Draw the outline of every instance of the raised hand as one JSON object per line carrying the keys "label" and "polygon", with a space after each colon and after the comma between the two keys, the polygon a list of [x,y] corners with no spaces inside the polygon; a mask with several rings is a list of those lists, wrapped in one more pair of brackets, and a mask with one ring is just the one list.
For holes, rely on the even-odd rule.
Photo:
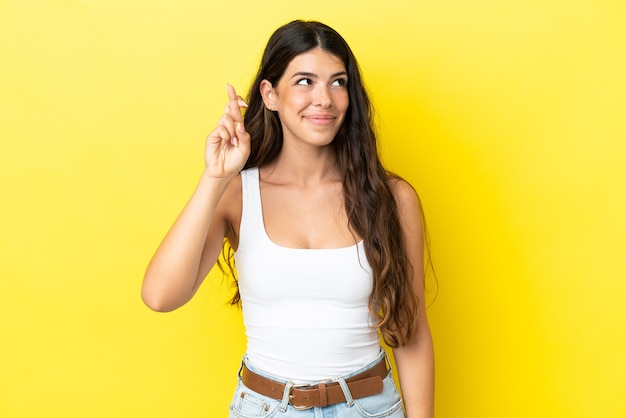
{"label": "raised hand", "polygon": [[237,95],[235,90],[231,85],[227,85],[227,89],[229,100],[224,112],[217,125],[207,138],[206,142],[205,159],[205,175],[215,179],[226,179],[238,173],[244,166],[250,152],[250,137],[243,124],[243,118],[241,110],[247,106],[241,97]]}

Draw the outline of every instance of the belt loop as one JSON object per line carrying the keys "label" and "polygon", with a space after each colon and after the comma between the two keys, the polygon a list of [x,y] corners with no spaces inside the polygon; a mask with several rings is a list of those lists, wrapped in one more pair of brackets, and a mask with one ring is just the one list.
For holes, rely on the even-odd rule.
{"label": "belt loop", "polygon": [[241,361],[239,370],[237,374],[240,379],[242,375],[242,373],[246,359],[247,356],[244,355]]}
{"label": "belt loop", "polygon": [[349,388],[344,378],[342,377],[337,380],[337,381],[341,387],[341,388],[346,399],[347,406],[350,407],[354,404],[354,400],[351,393]]}
{"label": "belt loop", "polygon": [[281,402],[279,406],[280,411],[284,413],[286,411],[290,401],[290,394],[292,389],[294,385],[294,382],[290,381],[285,384],[283,395]]}
{"label": "belt loop", "polygon": [[326,389],[326,383],[319,383],[318,386],[320,407],[324,407],[328,406],[327,392]]}
{"label": "belt loop", "polygon": [[384,354],[384,359],[388,368],[388,371],[391,372],[392,372],[393,369],[392,364],[387,352],[383,349],[382,350]]}

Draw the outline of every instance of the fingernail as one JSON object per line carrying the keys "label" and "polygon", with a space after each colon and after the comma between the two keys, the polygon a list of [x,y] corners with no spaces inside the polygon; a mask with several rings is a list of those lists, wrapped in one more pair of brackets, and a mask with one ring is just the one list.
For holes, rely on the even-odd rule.
{"label": "fingernail", "polygon": [[240,98],[239,97],[238,102],[239,107],[247,108],[248,107],[247,103],[242,99]]}
{"label": "fingernail", "polygon": [[236,147],[238,147],[238,139],[237,137],[233,137],[231,140],[232,145]]}

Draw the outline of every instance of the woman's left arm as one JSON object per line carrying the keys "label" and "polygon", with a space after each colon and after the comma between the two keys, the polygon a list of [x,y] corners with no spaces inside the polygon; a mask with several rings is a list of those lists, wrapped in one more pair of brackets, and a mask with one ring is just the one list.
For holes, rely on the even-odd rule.
{"label": "woman's left arm", "polygon": [[397,180],[391,184],[398,207],[400,221],[404,236],[406,249],[413,271],[413,286],[419,301],[418,327],[416,333],[406,345],[393,349],[401,389],[408,418],[434,418],[434,354],[432,338],[426,314],[424,291],[424,233],[420,203],[416,194],[412,187],[402,180]]}

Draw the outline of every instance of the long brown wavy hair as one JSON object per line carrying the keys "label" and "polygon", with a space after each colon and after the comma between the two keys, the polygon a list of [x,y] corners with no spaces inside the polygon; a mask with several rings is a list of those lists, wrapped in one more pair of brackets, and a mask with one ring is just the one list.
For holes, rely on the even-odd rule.
{"label": "long brown wavy hair", "polygon": [[[377,320],[374,326],[379,329],[386,343],[392,347],[404,345],[411,339],[417,329],[418,301],[412,285],[413,268],[407,257],[395,199],[390,187],[390,180],[398,177],[385,170],[378,155],[377,140],[373,126],[373,110],[362,80],[360,70],[355,57],[345,40],[333,29],[319,22],[296,20],[277,29],[269,39],[257,74],[250,89],[247,99],[248,106],[244,118],[244,125],[251,136],[251,153],[244,168],[264,166],[277,158],[282,147],[283,135],[279,115],[265,108],[260,91],[260,82],[265,79],[275,86],[294,57],[318,47],[340,58],[344,63],[348,76],[349,105],[343,124],[332,142],[342,178],[345,208],[351,227],[363,238],[366,257],[373,271],[373,290],[369,302],[369,309]],[[224,256],[234,274],[232,251],[226,244]],[[232,305],[240,302],[240,296],[238,291],[231,301]]]}

